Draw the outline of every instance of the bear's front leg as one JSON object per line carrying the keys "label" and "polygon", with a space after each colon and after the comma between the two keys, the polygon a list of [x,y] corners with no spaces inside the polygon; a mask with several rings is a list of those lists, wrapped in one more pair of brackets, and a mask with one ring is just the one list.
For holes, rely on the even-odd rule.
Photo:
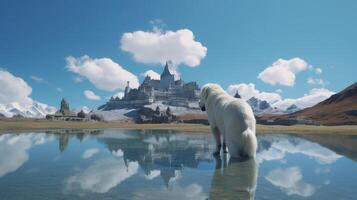
{"label": "bear's front leg", "polygon": [[215,128],[211,128],[211,130],[216,142],[216,149],[214,153],[213,152],[213,156],[219,156],[220,154],[220,150],[222,146],[221,145],[221,135],[217,127],[213,127]]}

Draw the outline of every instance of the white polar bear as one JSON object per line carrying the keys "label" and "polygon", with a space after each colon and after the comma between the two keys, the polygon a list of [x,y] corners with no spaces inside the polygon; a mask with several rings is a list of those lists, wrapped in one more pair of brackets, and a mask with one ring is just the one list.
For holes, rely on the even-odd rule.
{"label": "white polar bear", "polygon": [[221,147],[221,136],[223,140],[223,150],[225,154],[227,146],[231,157],[237,158],[248,157],[256,157],[257,141],[255,133],[256,127],[256,121],[252,110],[248,103],[241,99],[232,97],[223,90],[219,85],[210,83],[205,85],[204,85],[201,91],[201,95],[199,105],[202,111],[207,111],[208,119],[211,129],[216,141],[217,149],[214,153],[214,155],[219,155]]}

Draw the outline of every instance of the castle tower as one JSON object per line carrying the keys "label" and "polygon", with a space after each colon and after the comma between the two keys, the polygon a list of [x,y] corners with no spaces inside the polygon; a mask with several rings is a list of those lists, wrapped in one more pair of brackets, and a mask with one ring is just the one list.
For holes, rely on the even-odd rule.
{"label": "castle tower", "polygon": [[175,82],[174,76],[170,71],[170,69],[168,68],[172,67],[173,63],[171,61],[167,61],[163,71],[160,77],[160,87],[165,90],[169,89],[170,85],[174,85],[174,80]]}
{"label": "castle tower", "polygon": [[127,81],[127,86],[125,88],[124,95],[124,99],[130,91],[130,86],[129,85],[130,83],[131,82]]}
{"label": "castle tower", "polygon": [[167,61],[165,65],[164,70],[161,75],[160,78],[163,79],[167,77],[167,76],[171,76],[172,75],[169,69],[170,66],[172,66],[172,62],[171,61]]}
{"label": "castle tower", "polygon": [[238,90],[237,90],[235,95],[233,96],[236,98],[241,98],[240,94],[238,92]]}
{"label": "castle tower", "polygon": [[66,98],[62,98],[61,103],[60,109],[59,113],[60,112],[64,115],[66,115],[70,113],[69,103],[64,99]]}

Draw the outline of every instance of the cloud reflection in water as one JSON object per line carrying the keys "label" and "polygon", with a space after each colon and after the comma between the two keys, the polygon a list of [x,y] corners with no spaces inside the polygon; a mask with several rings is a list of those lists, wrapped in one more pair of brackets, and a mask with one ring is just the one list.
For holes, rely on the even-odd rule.
{"label": "cloud reflection in water", "polygon": [[0,178],[7,174],[15,171],[23,165],[29,159],[29,155],[27,151],[34,145],[40,145],[45,143],[48,139],[45,134],[37,133],[29,133],[31,134],[26,134],[14,135],[10,134],[0,135]]}
{"label": "cloud reflection in water", "polygon": [[304,197],[308,197],[314,194],[315,190],[315,188],[312,184],[306,183],[303,181],[303,177],[301,173],[301,171],[299,167],[290,167],[284,169],[278,168],[271,171],[265,177],[270,183],[279,188],[283,191],[288,195],[298,195]]}
{"label": "cloud reflection in water", "polygon": [[68,190],[73,190],[80,189],[86,191],[94,192],[99,193],[105,193],[125,180],[137,173],[139,166],[137,162],[131,162],[125,163],[123,159],[105,158],[96,161],[86,169],[82,172],[76,175],[69,177],[66,182]]}

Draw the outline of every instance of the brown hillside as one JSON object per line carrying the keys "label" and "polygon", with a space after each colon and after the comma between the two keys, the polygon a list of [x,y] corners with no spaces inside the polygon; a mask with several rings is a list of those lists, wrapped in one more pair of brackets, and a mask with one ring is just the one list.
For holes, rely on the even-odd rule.
{"label": "brown hillside", "polygon": [[291,119],[295,118],[296,119],[301,119],[312,120],[321,124],[326,125],[348,125],[357,124],[357,82],[338,93],[333,95],[329,98],[313,106],[291,114],[277,117],[277,118],[282,119],[287,119],[287,118]]}

